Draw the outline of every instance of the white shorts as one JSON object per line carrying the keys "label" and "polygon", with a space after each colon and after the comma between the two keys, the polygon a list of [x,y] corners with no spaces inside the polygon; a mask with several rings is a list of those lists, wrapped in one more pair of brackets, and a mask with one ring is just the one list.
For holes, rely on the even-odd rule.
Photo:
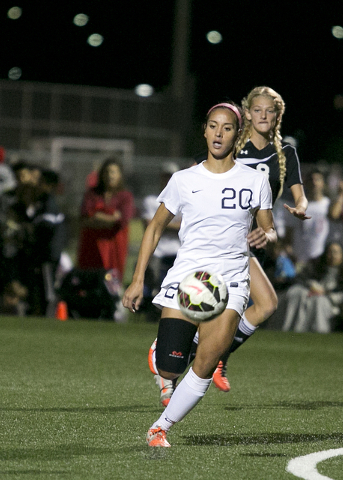
{"label": "white shorts", "polygon": [[[172,308],[180,311],[180,308],[177,300],[178,282],[161,288],[160,292],[156,295],[152,301],[152,303],[161,309],[164,307]],[[234,310],[241,316],[242,316],[247,307],[248,302],[249,298],[249,286],[248,281],[245,288],[241,286],[236,293],[234,288],[228,288],[229,292],[229,296],[228,303],[226,309],[230,309]]]}

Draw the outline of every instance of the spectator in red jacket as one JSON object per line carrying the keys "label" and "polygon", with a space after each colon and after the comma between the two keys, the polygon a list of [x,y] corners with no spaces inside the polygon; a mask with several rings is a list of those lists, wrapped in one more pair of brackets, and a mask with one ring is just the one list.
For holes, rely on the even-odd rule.
{"label": "spectator in red jacket", "polygon": [[117,269],[121,278],[123,278],[128,249],[129,237],[129,222],[134,214],[134,197],[124,186],[123,168],[120,160],[114,157],[106,159],[100,168],[97,186],[86,191],[83,200],[81,210],[81,229],[78,256],[78,266],[83,269],[94,269],[98,268]]}

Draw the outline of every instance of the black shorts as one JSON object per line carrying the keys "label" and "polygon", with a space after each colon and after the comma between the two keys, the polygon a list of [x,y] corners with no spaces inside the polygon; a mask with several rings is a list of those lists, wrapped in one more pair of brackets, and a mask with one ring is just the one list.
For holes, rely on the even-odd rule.
{"label": "black shorts", "polygon": [[251,248],[250,253],[250,257],[256,257],[259,262],[261,266],[262,268],[264,264],[266,259],[266,251],[265,249],[261,249]]}

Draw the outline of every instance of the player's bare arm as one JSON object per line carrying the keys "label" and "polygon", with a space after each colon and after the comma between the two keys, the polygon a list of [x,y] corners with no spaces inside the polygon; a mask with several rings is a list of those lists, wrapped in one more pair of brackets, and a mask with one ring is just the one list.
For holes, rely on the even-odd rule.
{"label": "player's bare arm", "polygon": [[258,210],[256,217],[258,227],[250,232],[247,237],[250,247],[254,247],[258,249],[265,248],[268,243],[275,243],[277,240],[277,236],[274,224],[273,218],[272,211],[268,209],[269,210]]}
{"label": "player's bare arm", "polygon": [[143,298],[144,278],[146,269],[150,259],[156,247],[165,228],[174,217],[174,216],[162,203],[144,233],[132,282],[124,294],[122,304],[132,312],[138,310]]}
{"label": "player's bare arm", "polygon": [[308,206],[308,201],[305,195],[303,187],[301,184],[296,184],[291,187],[291,191],[294,199],[295,207],[291,207],[284,203],[284,207],[294,216],[302,220],[310,219],[312,217],[306,215],[306,211]]}

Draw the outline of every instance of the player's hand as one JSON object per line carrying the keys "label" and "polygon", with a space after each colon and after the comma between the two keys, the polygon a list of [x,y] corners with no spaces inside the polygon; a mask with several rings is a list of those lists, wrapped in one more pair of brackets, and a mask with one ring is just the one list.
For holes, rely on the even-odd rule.
{"label": "player's hand", "polygon": [[311,219],[312,217],[306,215],[306,211],[304,209],[300,208],[293,208],[286,204],[282,205],[294,216],[300,219],[301,220]]}
{"label": "player's hand", "polygon": [[265,248],[268,242],[268,238],[266,232],[260,227],[258,227],[250,232],[247,237],[250,247],[254,247],[258,249],[263,248]]}
{"label": "player's hand", "polygon": [[130,312],[134,313],[138,311],[143,299],[143,291],[144,285],[140,283],[136,282],[133,282],[127,289],[124,294],[123,297],[122,302],[124,307],[128,308]]}

